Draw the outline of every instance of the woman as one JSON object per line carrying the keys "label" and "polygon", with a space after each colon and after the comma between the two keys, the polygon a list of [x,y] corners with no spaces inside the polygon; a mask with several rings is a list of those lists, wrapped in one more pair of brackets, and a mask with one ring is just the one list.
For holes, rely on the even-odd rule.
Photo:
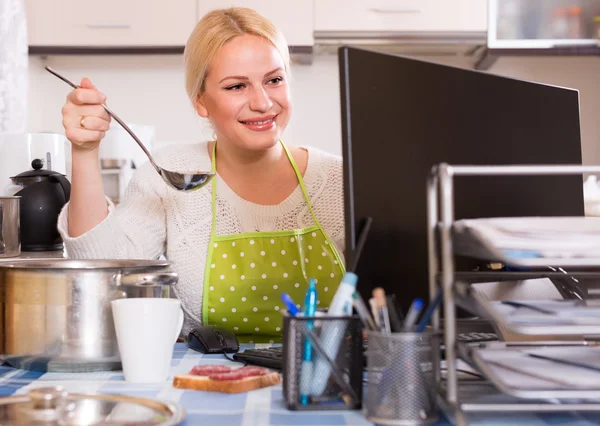
{"label": "woman", "polygon": [[156,153],[156,161],[160,166],[173,171],[212,170],[218,173],[209,186],[193,192],[179,192],[168,187],[149,164],[140,168],[132,179],[123,202],[116,208],[105,198],[98,162],[98,147],[111,119],[100,105],[107,98],[86,79],[82,79],[81,88],[71,91],[63,108],[63,122],[67,137],[72,143],[72,199],[59,218],[59,228],[71,258],[113,258],[154,259],[164,254],[171,261],[180,278],[175,293],[181,299],[186,318],[184,332],[201,323],[228,327],[237,334],[279,334],[281,330],[281,292],[288,292],[297,303],[301,303],[310,277],[317,280],[320,308],[328,305],[344,272],[341,256],[344,244],[342,173],[341,159],[313,148],[287,147],[279,140],[291,114],[289,85],[289,52],[283,36],[268,20],[248,8],[213,10],[199,22],[188,40],[184,55],[187,92],[199,116],[210,120],[216,136],[216,141],[170,147]]}

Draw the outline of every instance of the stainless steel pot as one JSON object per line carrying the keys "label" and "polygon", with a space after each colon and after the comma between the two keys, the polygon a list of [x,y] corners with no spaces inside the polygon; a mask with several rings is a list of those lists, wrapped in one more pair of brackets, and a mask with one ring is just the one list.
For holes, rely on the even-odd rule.
{"label": "stainless steel pot", "polygon": [[54,260],[21,260],[0,262],[0,301],[3,314],[0,318],[0,358],[17,368],[40,371],[60,371],[67,372],[121,369],[120,361],[110,302],[118,298],[147,297],[171,297],[171,285],[176,284],[178,278],[176,273],[170,271],[170,263],[165,261],[139,260],[79,260],[58,259]]}
{"label": "stainless steel pot", "polygon": [[12,257],[19,256],[21,252],[20,231],[20,196],[0,196],[0,258]]}

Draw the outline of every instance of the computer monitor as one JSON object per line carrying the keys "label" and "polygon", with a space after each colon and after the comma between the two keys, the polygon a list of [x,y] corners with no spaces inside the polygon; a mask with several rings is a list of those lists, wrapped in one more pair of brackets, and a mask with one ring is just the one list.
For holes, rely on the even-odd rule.
{"label": "computer monitor", "polygon": [[[365,218],[372,217],[373,222],[356,270],[359,277],[358,288],[364,299],[370,297],[372,289],[379,286],[396,295],[400,307],[405,311],[415,297],[428,298],[427,268],[426,179],[433,165],[443,162],[459,165],[549,164],[581,164],[579,93],[575,90],[525,81],[358,48],[342,47],[339,51],[344,169],[347,263],[352,264],[356,242]],[[535,176],[531,177],[460,177],[455,179],[455,218],[584,215],[582,176]]]}

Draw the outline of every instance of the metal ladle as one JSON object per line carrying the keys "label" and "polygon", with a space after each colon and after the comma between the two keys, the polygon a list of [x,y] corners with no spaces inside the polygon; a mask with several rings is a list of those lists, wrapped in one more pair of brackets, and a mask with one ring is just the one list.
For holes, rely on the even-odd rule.
{"label": "metal ladle", "polygon": [[[165,182],[175,189],[182,191],[190,191],[198,189],[204,186],[214,177],[215,173],[202,171],[192,172],[176,172],[167,170],[158,166],[150,153],[141,141],[125,123],[104,104],[101,105],[110,116],[116,120],[138,144],[147,156],[150,162]],[[46,65],[45,69],[52,74],[76,89],[81,87],[75,84]]]}

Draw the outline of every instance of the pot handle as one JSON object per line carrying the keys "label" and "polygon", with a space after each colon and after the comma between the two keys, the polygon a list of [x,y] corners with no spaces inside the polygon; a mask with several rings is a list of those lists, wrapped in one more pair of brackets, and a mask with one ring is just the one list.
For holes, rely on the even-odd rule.
{"label": "pot handle", "polygon": [[120,274],[116,274],[115,279],[116,285],[150,286],[161,285],[175,285],[178,281],[178,275],[174,272],[163,272],[159,273],[142,273]]}

